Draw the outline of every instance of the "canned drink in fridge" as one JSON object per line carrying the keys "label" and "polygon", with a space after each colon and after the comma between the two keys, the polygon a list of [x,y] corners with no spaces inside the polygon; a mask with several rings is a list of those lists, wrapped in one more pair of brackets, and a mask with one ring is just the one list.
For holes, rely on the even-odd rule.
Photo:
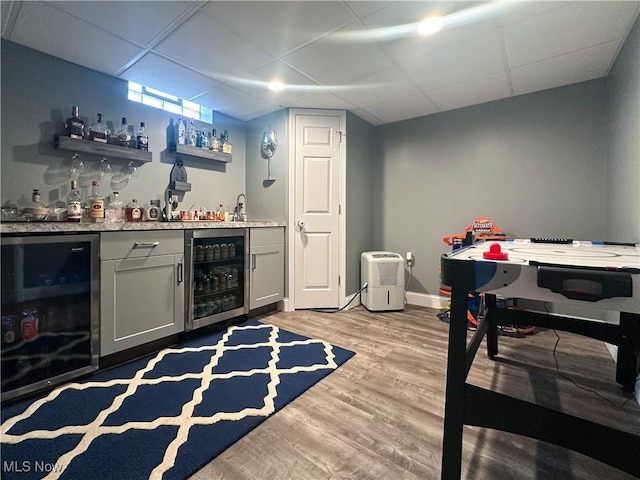
{"label": "canned drink in fridge", "polygon": [[19,340],[19,335],[18,320],[15,315],[2,315],[1,321],[2,343],[4,345],[10,345],[14,343]]}
{"label": "canned drink in fridge", "polygon": [[22,312],[21,327],[22,338],[26,341],[34,339],[38,337],[39,331],[39,319],[38,310],[34,308],[30,308],[32,309],[27,309]]}

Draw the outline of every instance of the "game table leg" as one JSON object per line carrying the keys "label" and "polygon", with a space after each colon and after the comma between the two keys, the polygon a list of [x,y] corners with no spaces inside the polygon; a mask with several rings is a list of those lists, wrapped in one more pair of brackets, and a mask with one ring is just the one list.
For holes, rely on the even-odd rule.
{"label": "game table leg", "polygon": [[638,365],[638,355],[640,355],[640,315],[623,312],[620,312],[620,318],[619,329],[620,339],[618,344],[618,348],[616,372],[616,381],[620,384],[625,391],[632,392],[634,391]]}
{"label": "game table leg", "polygon": [[486,317],[485,321],[489,321],[489,324],[486,335],[487,343],[487,356],[492,359],[498,355],[498,342],[497,323],[495,320],[495,314],[497,306],[496,295],[489,294],[485,294],[486,313]]}
{"label": "game table leg", "polygon": [[448,344],[447,370],[445,404],[442,460],[441,471],[441,480],[448,480],[460,479],[461,474],[463,424],[464,420],[466,368],[465,362],[467,337],[467,325],[468,291],[457,288],[452,288],[451,295],[451,303]]}

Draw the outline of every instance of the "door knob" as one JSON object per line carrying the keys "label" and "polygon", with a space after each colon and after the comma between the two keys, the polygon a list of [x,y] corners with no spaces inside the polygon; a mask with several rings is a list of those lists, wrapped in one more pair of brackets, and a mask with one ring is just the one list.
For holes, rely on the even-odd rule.
{"label": "door knob", "polygon": [[301,220],[298,220],[297,222],[297,226],[301,229],[303,229],[305,226],[305,221]]}

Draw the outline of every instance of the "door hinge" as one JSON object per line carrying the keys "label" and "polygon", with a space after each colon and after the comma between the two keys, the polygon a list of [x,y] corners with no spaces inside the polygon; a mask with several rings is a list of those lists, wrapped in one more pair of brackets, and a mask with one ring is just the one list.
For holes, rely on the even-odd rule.
{"label": "door hinge", "polygon": [[338,207],[338,215],[341,215],[341,204],[339,204]]}
{"label": "door hinge", "polygon": [[336,131],[336,132],[339,136],[339,143],[342,143],[344,135],[345,136],[346,136],[346,132],[342,131]]}
{"label": "door hinge", "polygon": [[338,286],[342,285],[341,284],[341,277],[339,274],[338,279]]}

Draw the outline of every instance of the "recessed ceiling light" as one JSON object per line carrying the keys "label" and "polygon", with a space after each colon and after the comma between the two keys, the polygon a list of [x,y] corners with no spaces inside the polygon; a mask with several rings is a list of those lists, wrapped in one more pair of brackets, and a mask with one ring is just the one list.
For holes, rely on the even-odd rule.
{"label": "recessed ceiling light", "polygon": [[443,26],[443,22],[442,18],[438,17],[431,17],[422,21],[418,24],[418,28],[417,30],[419,34],[423,35],[427,35],[435,33],[439,31]]}
{"label": "recessed ceiling light", "polygon": [[268,85],[269,89],[275,91],[283,91],[285,86],[283,82],[279,81],[270,81]]}

